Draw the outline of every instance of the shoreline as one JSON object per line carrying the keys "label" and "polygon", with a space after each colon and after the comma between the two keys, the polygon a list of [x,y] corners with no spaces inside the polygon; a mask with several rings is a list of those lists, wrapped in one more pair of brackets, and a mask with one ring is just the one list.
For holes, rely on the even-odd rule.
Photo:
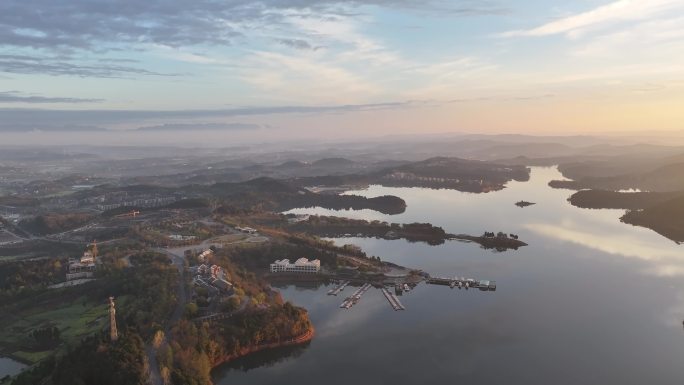
{"label": "shoreline", "polygon": [[0,352],[0,358],[5,358],[16,362],[28,368],[36,364],[38,362],[33,362],[27,359],[17,356],[12,353],[2,352]]}
{"label": "shoreline", "polygon": [[237,354],[232,354],[225,357],[212,364],[211,371],[222,365],[257,352],[265,350],[283,347],[299,345],[309,342],[312,340],[315,334],[315,329],[312,325],[306,332],[296,337],[283,341],[261,344],[255,346],[245,347],[241,349]]}

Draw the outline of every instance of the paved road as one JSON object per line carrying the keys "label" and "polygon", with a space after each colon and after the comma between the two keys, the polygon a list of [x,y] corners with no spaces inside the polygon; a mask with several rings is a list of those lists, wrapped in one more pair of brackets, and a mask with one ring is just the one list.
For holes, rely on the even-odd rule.
{"label": "paved road", "polygon": [[[184,265],[184,257],[176,254],[166,249],[159,248],[154,250],[156,251],[165,254],[170,258],[173,264],[179,270],[179,283],[177,289],[177,304],[171,317],[166,323],[164,331],[165,336],[169,335],[172,326],[180,320],[183,315],[187,298],[184,275],[185,270]],[[153,385],[162,385],[162,380],[160,372],[159,364],[156,357],[156,350],[150,340],[147,344],[145,349],[149,365],[149,383]],[[168,343],[164,340],[163,344]]]}
{"label": "paved road", "polygon": [[169,332],[172,325],[179,321],[183,314],[187,300],[187,296],[184,275],[185,270],[184,263],[184,257],[168,250],[163,248],[161,249],[156,249],[155,251],[163,253],[170,257],[173,263],[179,271],[179,285],[177,289],[177,305],[171,318],[167,323],[165,333]]}
{"label": "paved road", "polygon": [[231,312],[225,313],[216,313],[209,315],[193,319],[194,322],[208,320],[224,319],[232,317],[232,316],[245,310],[251,299],[252,298],[246,295],[241,298],[241,306],[237,309]]}
{"label": "paved road", "polygon": [[148,343],[145,348],[146,353],[149,366],[148,371],[148,383],[152,385],[163,385],[160,372],[158,363],[156,357],[156,350],[152,344]]}

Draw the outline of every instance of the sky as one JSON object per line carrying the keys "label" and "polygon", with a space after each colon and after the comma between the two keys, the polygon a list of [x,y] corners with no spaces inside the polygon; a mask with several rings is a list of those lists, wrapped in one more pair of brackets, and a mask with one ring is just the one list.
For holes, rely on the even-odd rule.
{"label": "sky", "polygon": [[583,133],[681,132],[684,128],[684,0],[484,0],[428,1],[394,0],[349,1],[277,0],[252,1],[234,0],[117,0],[1,0],[0,5],[0,137],[7,143],[77,142],[100,140],[118,144],[145,141],[226,143],[253,140],[341,139],[434,133],[516,133],[556,135]]}

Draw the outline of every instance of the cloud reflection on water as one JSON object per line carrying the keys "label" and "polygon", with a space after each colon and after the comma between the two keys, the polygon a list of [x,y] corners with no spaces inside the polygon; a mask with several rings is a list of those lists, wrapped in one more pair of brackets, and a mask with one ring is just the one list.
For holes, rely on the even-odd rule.
{"label": "cloud reflection on water", "polygon": [[684,250],[679,250],[674,244],[670,247],[663,245],[662,239],[658,239],[659,242],[653,242],[651,237],[636,237],[630,232],[598,232],[590,227],[581,227],[575,222],[565,220],[562,224],[538,223],[525,224],[525,228],[537,234],[562,241],[569,242],[608,254],[638,259],[644,261],[655,263],[655,265],[647,269],[648,273],[658,276],[677,276],[684,275]]}

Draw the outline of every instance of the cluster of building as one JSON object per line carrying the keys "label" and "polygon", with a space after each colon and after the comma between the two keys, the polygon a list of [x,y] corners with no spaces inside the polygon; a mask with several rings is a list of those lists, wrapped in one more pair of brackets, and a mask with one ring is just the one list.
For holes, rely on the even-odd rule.
{"label": "cluster of building", "polygon": [[193,280],[195,285],[206,287],[212,287],[222,292],[227,293],[232,292],[234,286],[228,281],[228,277],[223,268],[217,265],[210,265],[202,263],[197,269],[197,274]]}
{"label": "cluster of building", "polygon": [[122,207],[139,207],[150,208],[163,206],[175,202],[177,199],[174,197],[155,197],[151,198],[142,198],[124,201],[116,203],[104,204],[97,205],[97,208],[102,211],[110,210]]}
{"label": "cluster of building", "polygon": [[177,241],[193,241],[197,239],[197,237],[195,236],[188,236],[176,234],[170,234],[172,235],[168,235],[168,237],[170,240]]}
{"label": "cluster of building", "polygon": [[400,172],[398,171],[384,176],[383,179],[390,180],[399,180],[418,181],[425,182],[448,183],[446,182],[455,183],[460,183],[460,179],[456,178],[430,177],[419,176],[413,173],[407,172]]}
{"label": "cluster of building", "polygon": [[96,269],[96,262],[98,251],[95,243],[90,251],[86,250],[81,258],[68,258],[68,271],[66,274],[66,281],[85,278],[92,278]]}
{"label": "cluster of building", "polygon": [[93,197],[88,197],[80,200],[80,204],[91,205],[95,205],[100,210],[109,210],[127,206],[144,207],[157,207],[172,203],[178,200],[178,197],[169,195],[163,196],[155,194],[150,194],[130,193],[127,191],[115,191]]}
{"label": "cluster of building", "polygon": [[279,273],[283,272],[288,273],[292,273],[315,274],[320,272],[321,265],[320,260],[316,259],[311,261],[306,258],[299,258],[292,264],[289,259],[276,260],[275,262],[270,264],[270,271],[273,273]]}

